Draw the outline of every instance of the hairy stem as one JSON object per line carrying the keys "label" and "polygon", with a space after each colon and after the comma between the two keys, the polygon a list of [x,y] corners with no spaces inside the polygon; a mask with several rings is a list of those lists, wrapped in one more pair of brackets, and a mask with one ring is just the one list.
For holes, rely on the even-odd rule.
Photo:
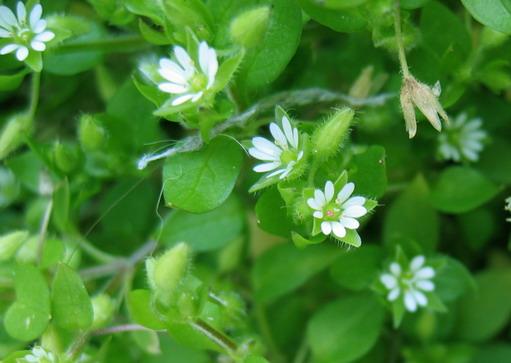
{"label": "hairy stem", "polygon": [[[211,130],[210,137],[212,138],[233,127],[243,127],[248,121],[257,117],[274,109],[275,105],[280,105],[284,108],[309,105],[310,104],[325,103],[342,102],[355,107],[364,106],[381,106],[389,99],[395,97],[395,93],[387,93],[362,99],[353,97],[346,94],[318,88],[310,88],[310,89],[286,91],[272,95],[261,100],[243,112],[232,117],[217,125]],[[184,139],[176,145],[161,152],[151,154],[147,154],[141,157],[138,162],[138,169],[144,169],[151,162],[165,158],[180,153],[194,151],[200,149],[204,143],[199,133]]]}
{"label": "hairy stem", "polygon": [[67,53],[87,51],[98,51],[111,53],[116,52],[128,52],[145,48],[151,46],[140,36],[135,34],[131,35],[123,35],[112,37],[112,36],[90,41],[71,42],[60,45],[55,51],[57,53]]}
{"label": "hairy stem", "polygon": [[237,362],[237,355],[236,353],[237,349],[237,344],[224,334],[213,327],[206,322],[200,319],[194,321],[190,322],[190,326],[195,330],[211,341],[225,351],[226,355],[227,354]]}
{"label": "hairy stem", "polygon": [[406,57],[406,54],[403,42],[403,38],[401,28],[400,4],[400,0],[396,0],[395,4],[394,15],[394,25],[396,41],[398,49],[398,55],[402,73],[404,77],[408,77],[410,74]]}
{"label": "hairy stem", "polygon": [[39,264],[41,263],[44,249],[44,246],[46,238],[46,234],[51,214],[53,207],[53,199],[50,199],[45,209],[41,222],[39,232],[37,248],[37,260]]}

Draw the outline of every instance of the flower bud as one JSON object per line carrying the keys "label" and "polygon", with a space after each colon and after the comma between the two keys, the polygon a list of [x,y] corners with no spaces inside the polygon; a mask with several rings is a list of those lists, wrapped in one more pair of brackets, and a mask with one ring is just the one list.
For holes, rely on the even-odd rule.
{"label": "flower bud", "polygon": [[262,6],[245,11],[236,17],[230,24],[230,33],[234,42],[245,47],[249,48],[257,46],[265,33],[269,20],[270,10],[269,6]]}
{"label": "flower bud", "polygon": [[32,118],[27,114],[18,114],[11,117],[7,122],[1,132],[0,137],[0,160],[4,159],[8,155],[22,144],[24,136],[27,136],[29,130],[30,130],[32,122]]}
{"label": "flower bud", "polygon": [[93,310],[93,317],[92,329],[97,329],[102,327],[109,323],[113,315],[115,309],[115,305],[111,297],[105,294],[99,294],[91,299]]}
{"label": "flower bud", "polygon": [[80,117],[78,135],[80,143],[83,149],[89,151],[94,151],[100,149],[104,145],[106,138],[106,130],[100,124],[96,118],[91,115],[85,114]]}
{"label": "flower bud", "polygon": [[28,231],[16,231],[12,232],[0,236],[0,262],[8,260],[13,256],[20,247],[24,241],[28,238]]}
{"label": "flower bud", "polygon": [[71,145],[58,142],[54,144],[53,151],[53,157],[56,165],[62,172],[66,173],[70,173],[76,169],[78,165],[80,157],[79,150]]}
{"label": "flower bud", "polygon": [[165,252],[164,254],[156,258],[150,258],[146,260],[146,269],[148,281],[151,288],[156,294],[158,300],[165,305],[169,305],[176,289],[186,274],[188,270],[190,251],[189,246],[185,243],[181,242]]}
{"label": "flower bud", "polygon": [[354,116],[354,111],[349,108],[345,108],[338,110],[321,126],[316,129],[312,138],[313,148],[313,153],[315,157],[321,160],[325,160],[336,154],[348,133],[349,127]]}

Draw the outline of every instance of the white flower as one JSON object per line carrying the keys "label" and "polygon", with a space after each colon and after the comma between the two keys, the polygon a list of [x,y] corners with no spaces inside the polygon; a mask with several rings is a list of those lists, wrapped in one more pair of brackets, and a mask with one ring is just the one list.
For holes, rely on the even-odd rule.
{"label": "white flower", "polygon": [[304,152],[300,148],[300,138],[297,128],[293,128],[288,118],[285,116],[282,117],[282,129],[275,123],[270,123],[270,131],[274,139],[274,143],[262,137],[254,137],[252,140],[253,147],[249,149],[249,154],[255,158],[265,162],[257,165],[252,169],[257,172],[272,172],[265,177],[269,178],[278,175],[280,179],[286,178],[290,173],[298,162],[302,159]]}
{"label": "white flower", "polygon": [[198,101],[204,94],[208,90],[213,86],[218,69],[218,63],[216,50],[208,46],[207,42],[202,41],[199,46],[199,52],[198,57],[199,69],[185,49],[179,46],[174,46],[174,54],[176,61],[166,58],[160,59],[158,73],[166,80],[158,85],[159,89],[164,92],[178,96],[172,100],[172,106],[177,106],[189,101],[194,102]]}
{"label": "white flower", "polygon": [[50,41],[56,36],[52,31],[46,30],[47,24],[45,20],[41,18],[43,10],[40,4],[35,5],[27,16],[27,10],[25,6],[22,2],[17,2],[16,16],[7,6],[0,6],[0,38],[8,39],[8,43],[0,49],[0,56],[14,52],[16,57],[20,61],[24,61],[28,56],[31,49],[38,52],[43,52],[46,48],[46,42]]}
{"label": "white flower", "polygon": [[56,362],[55,356],[50,352],[48,352],[41,347],[40,346],[36,346],[32,348],[31,353],[25,356],[24,357],[25,360],[30,363],[52,363]]}
{"label": "white flower", "polygon": [[474,162],[478,160],[480,151],[483,149],[483,142],[487,136],[486,132],[481,129],[482,121],[478,119],[467,120],[467,115],[463,113],[458,116],[453,123],[447,124],[444,130],[438,137],[438,151],[441,157],[445,160],[452,160],[458,162],[462,160],[466,160]]}
{"label": "white flower", "polygon": [[424,266],[425,260],[425,256],[419,255],[412,259],[407,270],[403,271],[399,263],[393,262],[389,266],[390,273],[383,273],[380,277],[380,281],[389,291],[387,298],[391,302],[395,301],[401,296],[403,296],[404,306],[410,312],[415,312],[418,307],[423,307],[427,305],[428,301],[427,296],[422,292],[430,292],[434,290],[435,286],[431,279],[435,276],[435,272],[433,268],[428,266]]}
{"label": "white flower", "polygon": [[[508,197],[505,201],[506,205],[505,203],[505,210],[509,212],[511,212],[511,197]],[[511,218],[509,218],[505,219],[509,222],[511,222]]]}
{"label": "white flower", "polygon": [[368,211],[364,206],[366,199],[360,196],[354,196],[350,198],[354,190],[355,186],[352,182],[345,184],[343,188],[338,193],[334,201],[335,190],[334,185],[331,181],[326,181],[324,192],[318,189],[315,190],[314,197],[307,200],[307,204],[314,210],[313,217],[322,221],[321,224],[321,230],[323,234],[328,235],[332,233],[337,237],[342,238],[346,236],[346,229],[357,229],[360,225],[357,218],[364,216]]}

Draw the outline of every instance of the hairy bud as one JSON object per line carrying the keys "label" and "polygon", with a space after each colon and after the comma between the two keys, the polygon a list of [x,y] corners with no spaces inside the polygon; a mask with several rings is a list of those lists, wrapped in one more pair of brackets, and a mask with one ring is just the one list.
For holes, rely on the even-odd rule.
{"label": "hairy bud", "polygon": [[262,6],[248,10],[239,15],[231,22],[230,31],[231,36],[234,42],[246,47],[256,47],[260,42],[264,34],[268,23],[270,12],[269,6]]}
{"label": "hairy bud", "polygon": [[349,108],[344,108],[337,111],[321,126],[317,128],[312,138],[314,156],[321,160],[325,160],[336,154],[348,133],[351,122],[354,116],[354,111]]}

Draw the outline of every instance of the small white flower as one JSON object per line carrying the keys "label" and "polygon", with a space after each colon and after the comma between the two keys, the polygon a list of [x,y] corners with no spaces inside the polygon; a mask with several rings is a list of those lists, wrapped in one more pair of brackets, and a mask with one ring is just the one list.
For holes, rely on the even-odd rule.
{"label": "small white flower", "polygon": [[402,295],[405,308],[410,312],[415,312],[418,307],[423,307],[427,305],[428,300],[424,292],[430,292],[434,290],[435,286],[431,279],[435,276],[435,272],[433,268],[428,266],[424,266],[425,260],[424,256],[420,255],[413,258],[407,270],[403,270],[398,262],[392,262],[389,267],[389,272],[380,275],[380,281],[389,291],[386,298],[391,302],[395,301]]}
{"label": "small white flower", "polygon": [[248,150],[249,154],[255,158],[265,162],[257,165],[252,170],[263,173],[273,171],[265,177],[269,178],[278,175],[281,180],[288,176],[295,166],[302,158],[305,153],[301,149],[299,133],[297,128],[293,128],[288,118],[283,115],[282,122],[282,129],[275,123],[270,123],[270,131],[274,139],[274,143],[262,137],[254,137],[252,140],[253,147]]}
{"label": "small white flower", "polygon": [[31,353],[25,356],[24,357],[25,360],[30,363],[52,363],[56,362],[55,356],[51,352],[47,352],[46,350],[39,346],[34,346],[31,351]]}
{"label": "small white flower", "polygon": [[[511,197],[508,197],[505,201],[506,205],[505,203],[505,210],[509,212],[511,212]],[[511,222],[511,218],[509,218],[505,219],[509,222]]]}
{"label": "small white flower", "polygon": [[441,157],[445,160],[452,160],[457,162],[464,160],[475,162],[479,159],[479,154],[484,147],[483,142],[487,136],[486,132],[481,129],[482,122],[479,118],[467,120],[467,115],[463,113],[456,118],[454,122],[447,124],[443,132],[438,137],[438,151]]}
{"label": "small white flower", "polygon": [[354,183],[346,183],[334,200],[335,189],[334,185],[331,181],[327,181],[325,185],[324,192],[317,188],[314,193],[314,198],[307,199],[307,204],[314,210],[313,217],[322,221],[321,224],[321,230],[323,234],[328,235],[332,233],[337,237],[342,238],[346,236],[346,229],[350,229],[354,230],[358,228],[360,224],[357,219],[365,215],[368,211],[364,206],[366,198],[359,196],[350,197],[353,192],[355,187]]}
{"label": "small white flower", "polygon": [[208,90],[213,86],[218,69],[218,63],[216,51],[212,48],[203,40],[199,45],[199,51],[198,58],[199,68],[194,62],[185,49],[179,46],[174,46],[174,54],[176,61],[166,58],[160,59],[158,73],[166,80],[158,85],[159,89],[162,91],[176,96],[172,102],[173,107],[189,101],[194,102],[198,101],[204,94]]}
{"label": "small white flower", "polygon": [[45,20],[41,18],[43,10],[41,4],[36,4],[31,10],[27,18],[27,10],[25,6],[22,2],[17,2],[16,16],[7,6],[0,6],[0,38],[8,39],[8,43],[0,49],[0,55],[5,55],[15,52],[16,58],[20,61],[24,61],[28,56],[31,49],[38,52],[42,52],[47,48],[45,43],[52,40],[56,35],[51,31],[46,30],[47,24]]}

